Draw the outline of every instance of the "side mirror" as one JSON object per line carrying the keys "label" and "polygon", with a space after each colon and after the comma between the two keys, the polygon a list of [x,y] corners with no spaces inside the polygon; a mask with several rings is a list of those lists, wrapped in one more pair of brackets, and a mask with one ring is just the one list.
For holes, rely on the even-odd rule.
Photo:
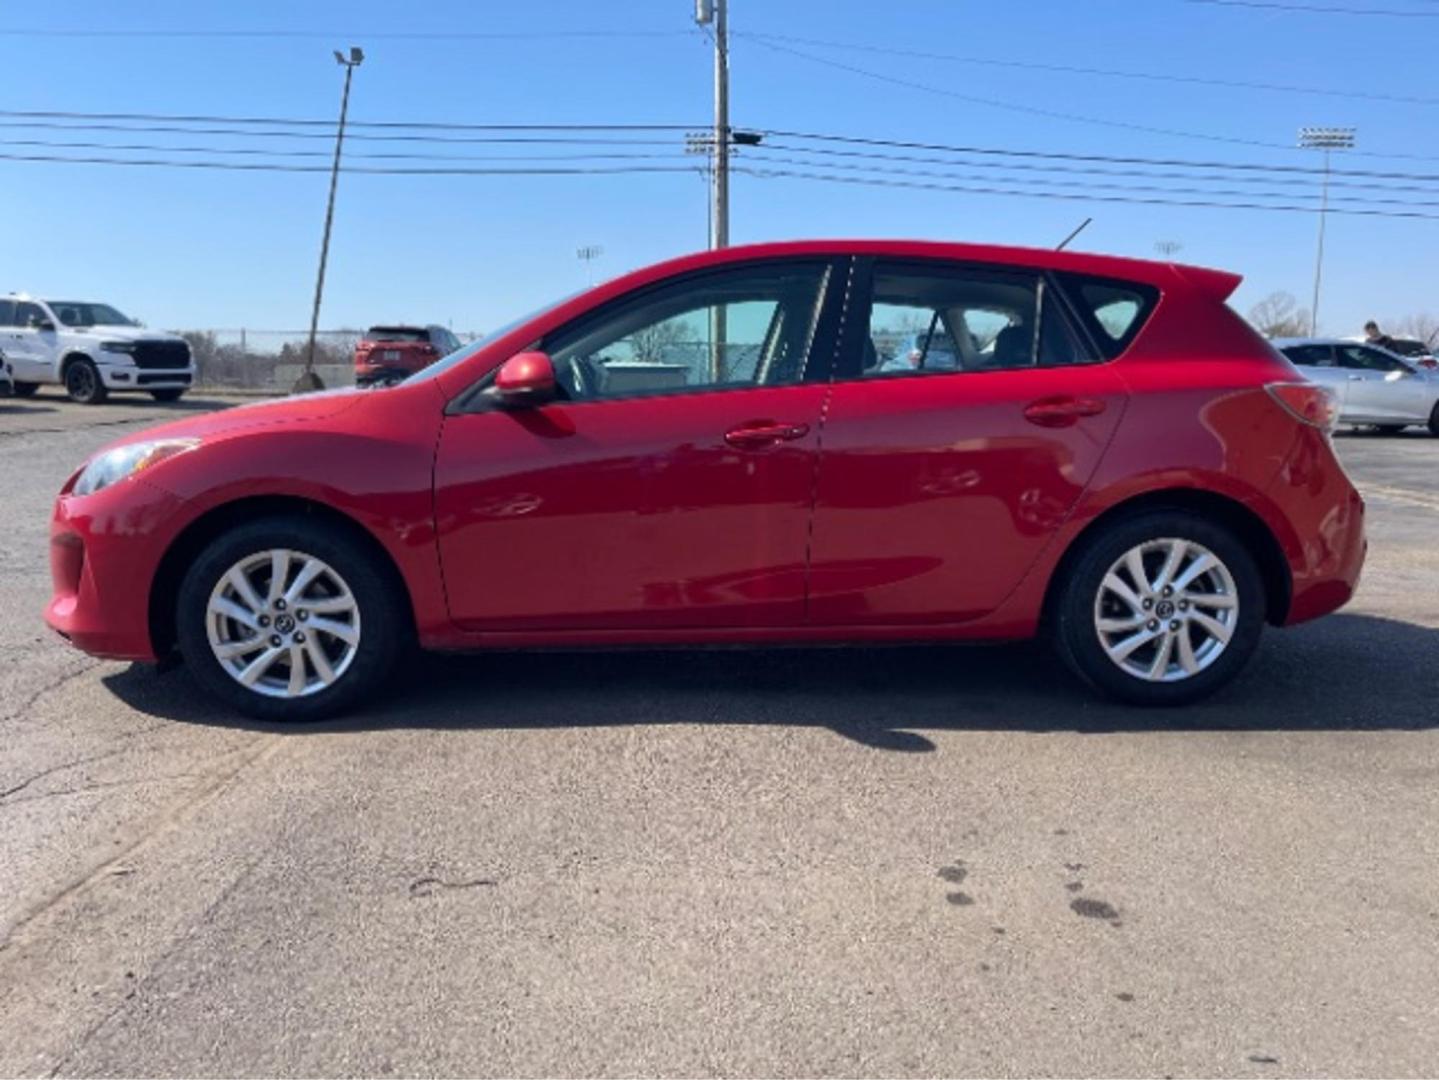
{"label": "side mirror", "polygon": [[539,351],[527,351],[515,355],[501,365],[493,385],[494,395],[504,407],[531,407],[551,400],[557,395],[557,383],[553,363],[546,353]]}

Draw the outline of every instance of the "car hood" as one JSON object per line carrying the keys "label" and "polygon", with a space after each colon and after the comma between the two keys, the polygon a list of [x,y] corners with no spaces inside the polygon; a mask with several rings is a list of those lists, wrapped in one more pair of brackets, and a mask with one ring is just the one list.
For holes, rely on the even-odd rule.
{"label": "car hood", "polygon": [[89,326],[63,326],[63,331],[70,334],[86,335],[113,341],[184,341],[183,337],[172,333],[124,324],[97,324]]}
{"label": "car hood", "polygon": [[365,401],[377,398],[373,392],[354,388],[343,388],[245,404],[224,410],[182,419],[141,430],[109,444],[105,450],[131,443],[159,438],[187,438],[212,439],[243,430],[328,419]]}

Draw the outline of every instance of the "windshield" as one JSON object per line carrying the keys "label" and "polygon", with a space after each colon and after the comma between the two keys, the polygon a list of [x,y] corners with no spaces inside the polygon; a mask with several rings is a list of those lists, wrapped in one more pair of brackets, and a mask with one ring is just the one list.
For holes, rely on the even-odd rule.
{"label": "windshield", "polygon": [[459,364],[501,338],[528,322],[537,319],[577,296],[579,292],[573,293],[515,319],[421,370],[403,381],[402,385],[429,380]]}
{"label": "windshield", "polygon": [[99,303],[64,301],[46,301],[56,318],[63,324],[72,327],[84,327],[100,325],[136,325],[130,319],[111,306]]}

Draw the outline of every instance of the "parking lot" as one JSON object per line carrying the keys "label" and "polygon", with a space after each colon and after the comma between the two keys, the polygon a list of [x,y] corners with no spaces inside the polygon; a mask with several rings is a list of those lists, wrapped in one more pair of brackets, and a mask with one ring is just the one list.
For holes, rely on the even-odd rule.
{"label": "parking lot", "polygon": [[45,630],[48,507],[68,473],[104,441],[171,415],[234,403],[216,399],[78,407],[52,392],[0,403],[7,543],[0,550],[0,723],[0,1074],[235,1074],[1314,1075],[1432,1075],[1439,1049],[1439,438],[1340,435],[1339,453],[1368,501],[1370,553],[1358,599],[1337,616],[1268,636],[1245,676],[1208,704],[1150,713],[1107,704],[1077,686],[1042,647],[500,655],[422,660],[395,695],[348,721],[283,730],[213,712],[183,672],[88,660]]}

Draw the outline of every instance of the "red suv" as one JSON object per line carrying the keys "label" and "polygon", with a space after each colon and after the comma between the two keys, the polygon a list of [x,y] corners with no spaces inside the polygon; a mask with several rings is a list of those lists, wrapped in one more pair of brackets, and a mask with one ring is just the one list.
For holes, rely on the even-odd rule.
{"label": "red suv", "polygon": [[461,344],[450,331],[438,325],[418,326],[373,326],[356,345],[354,362],[356,382],[359,386],[392,385],[459,349]]}
{"label": "red suv", "polygon": [[1044,250],[906,242],[777,243],[694,255],[636,272],[514,323],[390,389],[305,396],[193,418],[128,437],[95,456],[64,485],[53,514],[51,626],[93,655],[136,660],[183,657],[199,683],[239,710],[275,719],[303,719],[365,702],[411,641],[437,650],[631,644],[1011,640],[1047,634],[1074,672],[1109,695],[1140,704],[1186,703],[1228,682],[1252,655],[1264,624],[1291,625],[1335,610],[1352,596],[1364,557],[1363,504],[1330,447],[1332,402],[1224,305],[1240,278],[1213,270]]}

